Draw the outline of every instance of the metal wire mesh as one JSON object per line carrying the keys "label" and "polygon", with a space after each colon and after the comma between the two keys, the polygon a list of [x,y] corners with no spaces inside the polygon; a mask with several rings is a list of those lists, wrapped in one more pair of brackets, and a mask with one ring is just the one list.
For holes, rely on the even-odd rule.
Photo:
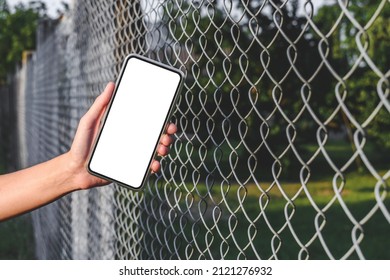
{"label": "metal wire mesh", "polygon": [[136,52],[179,68],[186,74],[186,82],[172,120],[180,127],[169,155],[161,160],[163,170],[148,181],[143,192],[133,192],[115,185],[89,191],[74,193],[33,213],[38,258],[119,259],[338,259],[389,258],[390,244],[388,240],[390,225],[388,187],[390,173],[388,155],[390,125],[389,84],[389,1],[290,1],[211,0],[195,1],[176,0],[114,1],[87,1],[76,1],[71,13],[56,23],[50,21],[41,23],[39,41],[33,64],[34,70],[25,99],[28,165],[48,159],[68,149],[79,119],[108,80],[115,80],[124,57],[131,52]]}

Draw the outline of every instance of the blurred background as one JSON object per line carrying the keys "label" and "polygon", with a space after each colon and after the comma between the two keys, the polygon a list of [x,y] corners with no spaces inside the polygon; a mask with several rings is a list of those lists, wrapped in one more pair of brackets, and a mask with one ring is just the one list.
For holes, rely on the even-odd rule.
{"label": "blurred background", "polygon": [[44,161],[68,150],[79,120],[108,81],[116,79],[125,55],[135,52],[181,69],[186,75],[186,82],[172,119],[180,127],[169,156],[162,159],[162,171],[147,182],[144,191],[135,193],[114,185],[69,195],[31,214],[0,224],[0,258],[81,259],[389,259],[390,207],[388,191],[390,171],[390,113],[389,92],[390,2],[362,0],[348,1],[272,0],[210,0],[196,1],[152,0],[15,2],[0,0],[0,164],[2,172],[8,172]]}
{"label": "blurred background", "polygon": [[[21,64],[24,51],[30,51],[36,49],[36,35],[38,22],[44,18],[50,18],[54,19],[60,17],[63,13],[69,9],[69,1],[56,1],[58,0],[36,1],[9,0],[5,1],[0,1],[0,47],[1,51],[0,70],[0,102],[2,108],[8,107],[8,96],[3,96],[8,93],[10,83],[9,79],[17,72]],[[8,221],[0,223],[0,259],[35,259],[33,230],[31,218],[29,214]],[[10,152],[4,142],[0,141],[2,145],[0,147],[0,174],[18,169],[16,161],[6,156]],[[7,116],[1,114],[3,127],[0,131],[7,141],[16,141],[15,135],[8,135],[12,129],[7,127],[16,123],[5,123]],[[11,156],[18,156],[14,154]]]}

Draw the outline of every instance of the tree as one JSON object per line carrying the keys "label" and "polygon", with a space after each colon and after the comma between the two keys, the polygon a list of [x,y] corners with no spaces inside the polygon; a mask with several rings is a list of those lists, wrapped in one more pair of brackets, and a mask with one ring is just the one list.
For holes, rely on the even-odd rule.
{"label": "tree", "polygon": [[0,0],[0,19],[4,19],[9,12],[9,8],[7,2],[4,0]]}
{"label": "tree", "polygon": [[10,11],[5,0],[1,0],[0,5],[0,57],[2,58],[2,62],[0,65],[0,84],[5,84],[8,75],[14,72],[16,65],[22,60],[22,52],[25,50],[30,50],[35,49],[36,41],[36,30],[39,19],[47,16],[45,3],[38,1],[33,1],[26,5],[21,3],[16,6],[13,12]]}
{"label": "tree", "polygon": [[[346,93],[345,104],[358,123],[363,124],[381,103],[377,90],[382,75],[389,77],[390,61],[389,51],[390,47],[390,5],[385,4],[375,18],[373,18],[380,6],[377,2],[366,0],[359,0],[349,4],[348,9],[353,15],[360,28],[345,16],[341,20],[336,31],[328,37],[328,44],[330,51],[328,61],[338,74],[342,78],[355,67],[355,69],[341,87]],[[390,148],[390,113],[383,105],[377,112],[376,116],[365,127],[366,137],[380,148]],[[329,30],[340,15],[340,8],[336,5],[322,7],[315,18],[321,30]],[[331,79],[330,83],[332,91],[327,93],[327,99],[324,108],[334,108],[338,100],[330,97],[339,82],[335,79]],[[343,125],[351,131],[350,140],[353,141],[351,132],[357,128],[346,116],[338,115],[343,118]],[[361,57],[365,52],[376,68],[375,72],[367,62],[366,58]],[[363,45],[364,51],[358,50],[357,39]],[[388,86],[385,81],[382,85],[382,90],[388,90]],[[371,25],[367,24],[374,19]]]}
{"label": "tree", "polygon": [[[233,168],[247,170],[248,162],[256,157],[259,170],[268,170],[277,159],[284,170],[295,172],[293,166],[301,166],[291,148],[291,141],[302,157],[305,153],[305,147],[310,143],[317,143],[316,134],[320,126],[305,106],[303,99],[311,106],[320,122],[325,123],[328,131],[346,128],[353,130],[352,124],[341,110],[331,119],[332,114],[339,105],[335,92],[338,81],[326,65],[318,50],[319,46],[326,55],[326,60],[342,77],[352,67],[360,53],[354,40],[358,31],[347,17],[343,16],[340,25],[323,39],[336,23],[341,11],[339,4],[322,6],[312,18],[321,34],[311,28],[305,16],[298,12],[299,1],[271,1],[237,0],[227,1],[217,0],[212,2],[196,1],[181,1],[180,8],[177,1],[167,1],[164,20],[168,22],[173,40],[180,43],[180,50],[186,58],[186,67],[192,80],[186,81],[193,94],[187,94],[180,107],[186,118],[182,119],[181,127],[191,135],[194,131],[202,144],[222,147],[228,142],[239,155],[229,154],[244,159]],[[346,79],[345,84],[349,93],[346,102],[351,113],[361,122],[373,111],[379,98],[369,98],[369,94],[376,93],[377,76],[364,63],[358,66],[353,76]],[[387,4],[367,33],[371,40],[367,51],[384,73],[389,70],[389,57],[386,52],[389,48],[389,17]],[[389,133],[381,133],[381,128],[388,128],[390,118],[383,108],[368,129],[369,135],[377,144],[390,146]],[[367,0],[361,0],[348,8],[360,22],[367,22],[378,7]],[[264,137],[268,146],[263,142]]]}
{"label": "tree", "polygon": [[[294,121],[303,109],[304,105],[300,95],[303,84],[295,70],[307,79],[315,70],[314,65],[321,63],[317,48],[318,37],[308,36],[305,25],[307,21],[304,16],[298,14],[297,1],[290,1],[285,5],[280,1],[265,2],[261,1],[236,1],[230,1],[231,6],[225,1],[215,1],[211,3],[188,1],[183,1],[179,10],[173,2],[168,2],[166,9],[173,39],[180,42],[181,50],[188,53],[189,57],[186,66],[194,80],[188,82],[192,94],[182,99],[181,107],[188,120],[179,125],[191,135],[191,129],[195,129],[197,137],[204,145],[224,147],[229,146],[223,156],[230,165],[243,177],[248,177],[248,162],[267,175],[276,159],[285,167],[291,166],[294,156],[291,150],[286,132],[292,122],[299,133],[292,133],[294,143],[307,140],[308,130],[314,135],[314,120],[309,116],[298,117],[299,121]],[[319,80],[323,87],[327,87],[326,81]],[[228,159],[229,156],[240,158],[242,160]],[[229,11],[230,7],[235,7],[234,13]],[[311,98],[312,102],[318,102],[315,98]]]}

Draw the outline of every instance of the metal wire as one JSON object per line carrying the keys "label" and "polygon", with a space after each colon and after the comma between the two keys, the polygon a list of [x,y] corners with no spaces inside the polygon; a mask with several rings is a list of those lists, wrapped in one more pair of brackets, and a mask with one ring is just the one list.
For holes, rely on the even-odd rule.
{"label": "metal wire", "polygon": [[[26,118],[20,125],[20,131],[25,131],[25,161],[28,166],[46,160],[69,149],[78,121],[108,80],[115,80],[125,55],[136,52],[181,69],[186,75],[186,82],[172,119],[180,127],[169,155],[161,159],[162,171],[148,181],[144,191],[135,193],[114,184],[85,192],[73,193],[33,213],[37,257],[55,259],[338,259],[389,258],[390,244],[387,239],[390,227],[388,187],[390,174],[389,161],[385,154],[371,149],[378,147],[374,130],[385,134],[390,132],[388,122],[390,110],[389,95],[389,66],[372,53],[372,34],[380,24],[388,23],[389,0],[378,1],[362,21],[358,16],[365,7],[341,0],[328,3],[329,15],[324,24],[319,15],[324,6],[316,1],[235,1],[120,0],[114,1],[75,1],[71,13],[56,22],[41,22],[37,50],[28,65],[33,69],[22,96]],[[354,86],[368,80],[369,95],[362,99]],[[336,63],[340,54],[345,54],[344,66]],[[357,104],[371,111],[358,110]]]}

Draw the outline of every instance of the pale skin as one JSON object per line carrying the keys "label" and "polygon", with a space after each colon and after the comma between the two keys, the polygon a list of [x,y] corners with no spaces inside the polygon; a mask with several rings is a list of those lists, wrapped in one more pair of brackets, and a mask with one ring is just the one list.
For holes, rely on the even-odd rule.
{"label": "pale skin", "polygon": [[[112,95],[114,88],[114,83],[109,83],[103,92],[95,101],[89,110],[80,120],[73,142],[69,151],[50,160],[34,166],[15,172],[0,176],[0,221],[5,220],[45,205],[67,194],[77,190],[83,190],[98,186],[106,185],[110,182],[92,175],[86,170],[86,162],[90,152],[91,147],[98,131],[100,121]],[[159,155],[164,156],[168,153],[170,144],[172,143],[171,135],[177,131],[177,127],[173,123],[167,127],[166,132],[160,140],[160,144],[157,151]],[[154,159],[151,165],[151,172],[158,172],[160,168],[160,163]]]}

